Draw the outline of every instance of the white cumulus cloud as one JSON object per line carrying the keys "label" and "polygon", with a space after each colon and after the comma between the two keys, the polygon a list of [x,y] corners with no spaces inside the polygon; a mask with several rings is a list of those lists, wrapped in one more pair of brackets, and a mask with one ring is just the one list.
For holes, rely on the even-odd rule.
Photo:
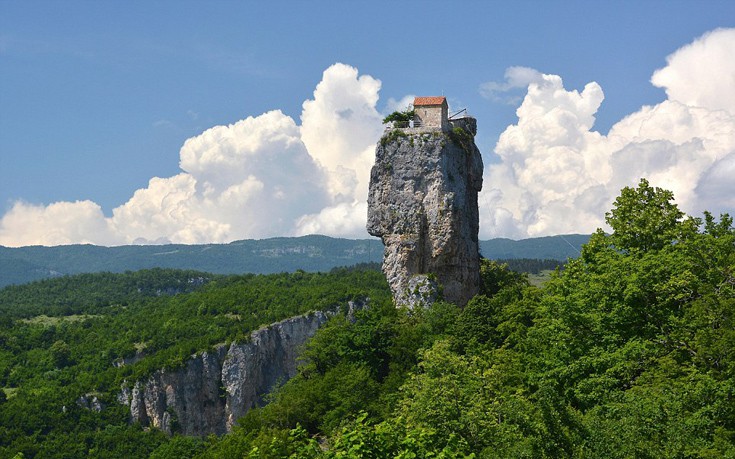
{"label": "white cumulus cloud", "polygon": [[87,242],[104,245],[171,242],[178,243],[226,242],[239,239],[317,233],[356,237],[366,237],[365,229],[367,189],[374,146],[382,132],[381,115],[376,111],[380,81],[366,75],[360,76],[356,68],[336,63],[324,71],[322,81],[317,85],[313,99],[304,102],[300,127],[295,121],[278,110],[247,118],[227,126],[217,126],[187,140],[180,151],[180,173],[172,177],[150,179],[147,187],[137,190],[127,202],[113,210],[111,217],[105,217],[99,206],[91,201],[57,203],[46,206],[17,202],[0,220],[0,245],[17,246],[34,244],[53,245]]}
{"label": "white cumulus cloud", "polygon": [[299,128],[293,120],[279,111],[271,111],[256,117],[250,117],[227,126],[216,126],[186,141],[180,152],[180,166],[183,172],[173,177],[151,179],[147,188],[138,190],[129,201],[114,210],[111,220],[114,228],[126,238],[126,242],[154,241],[163,237],[179,243],[224,242],[245,238],[258,238],[293,233],[294,226],[302,214],[317,212],[330,203],[330,197],[323,184],[328,181],[328,174],[310,155],[301,139]]}
{"label": "white cumulus cloud", "polygon": [[106,220],[100,206],[93,202],[88,200],[72,202],[58,202],[46,206],[29,204],[21,201],[16,202],[0,221],[0,245],[9,246],[42,245],[50,246],[72,244],[82,244],[111,245],[119,242],[110,227],[110,222]]}
{"label": "white cumulus cloud", "polygon": [[381,82],[368,75],[358,76],[358,69],[342,64],[335,64],[326,71],[314,92],[314,98],[303,103],[301,137],[312,157],[327,171],[327,188],[332,199],[330,205],[316,212],[303,216],[299,221],[295,234],[309,234],[318,233],[339,236],[365,236],[366,206],[370,169],[374,161],[375,144],[383,132],[382,115],[376,110]]}
{"label": "white cumulus cloud", "polygon": [[735,108],[735,28],[726,28],[711,31],[668,56],[667,61],[668,65],[653,74],[651,81],[655,86],[664,88],[669,99],[692,107],[705,107],[711,110],[723,109],[732,112]]}
{"label": "white cumulus cloud", "polygon": [[[482,84],[479,92],[490,100],[507,102],[526,91],[517,111],[518,121],[503,132],[494,149],[500,161],[488,162],[480,199],[480,237],[524,237],[577,232],[586,233],[604,225],[604,215],[623,186],[634,185],[644,176],[656,186],[672,189],[682,210],[695,215],[706,209],[715,213],[735,211],[735,59],[735,29],[719,29],[706,34],[668,56],[667,65],[653,74],[651,83],[666,90],[667,100],[653,106],[646,106],[620,120],[605,134],[594,131],[595,116],[604,99],[603,89],[593,81],[580,90],[565,89],[561,76],[549,75],[527,67],[509,67],[503,82]],[[154,177],[107,217],[93,201],[61,202],[41,206],[17,201],[0,219],[0,245],[10,246],[85,243],[105,245],[172,242],[179,243],[226,242],[239,239],[316,233],[349,237],[365,237],[366,199],[375,145],[382,132],[382,114],[376,109],[382,82],[347,65],[337,63],[325,70],[310,99],[304,102],[300,123],[277,110],[246,118],[227,126],[216,126],[186,141],[180,152],[180,173],[171,177]],[[412,96],[386,102],[387,111],[405,108]]]}
{"label": "white cumulus cloud", "polygon": [[485,187],[480,197],[481,237],[507,236],[516,238],[575,232],[585,233],[604,226],[604,215],[623,186],[636,185],[641,177],[647,177],[652,184],[672,190],[680,207],[691,215],[705,210],[732,213],[735,208],[735,183],[732,179],[735,163],[735,66],[731,57],[735,55],[735,29],[720,29],[707,34],[669,56],[666,67],[655,72],[651,82],[666,89],[668,100],[654,106],[645,106],[615,124],[606,136],[592,130],[596,113],[604,98],[602,88],[594,82],[587,84],[582,92],[565,89],[560,76],[542,75],[529,83],[527,94],[517,111],[518,123],[507,128],[500,137],[495,149],[502,162],[488,165],[485,172]]}

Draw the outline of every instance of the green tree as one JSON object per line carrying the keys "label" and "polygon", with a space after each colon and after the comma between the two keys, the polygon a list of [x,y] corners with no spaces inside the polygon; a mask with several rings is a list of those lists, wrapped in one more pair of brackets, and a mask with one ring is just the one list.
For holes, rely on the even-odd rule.
{"label": "green tree", "polygon": [[626,187],[622,189],[620,196],[615,200],[613,209],[606,214],[606,221],[613,231],[611,241],[617,249],[630,253],[643,252],[653,249],[660,249],[678,239],[681,235],[681,219],[685,216],[673,202],[674,197],[671,191],[651,186],[647,180],[642,178],[637,188]]}
{"label": "green tree", "polygon": [[183,459],[192,458],[204,450],[205,446],[204,442],[200,438],[175,435],[156,449],[151,455],[149,459]]}
{"label": "green tree", "polygon": [[510,270],[507,263],[500,263],[496,261],[482,258],[480,265],[480,272],[481,280],[480,293],[486,296],[491,297],[499,292],[502,288],[510,288],[523,289],[529,285],[527,274]]}
{"label": "green tree", "polygon": [[410,121],[414,119],[415,111],[410,107],[403,111],[396,111],[386,116],[383,120],[383,124],[390,122],[408,123]]}
{"label": "green tree", "polygon": [[57,340],[51,345],[50,350],[53,365],[57,368],[63,368],[71,364],[71,349],[69,345],[62,340]]}

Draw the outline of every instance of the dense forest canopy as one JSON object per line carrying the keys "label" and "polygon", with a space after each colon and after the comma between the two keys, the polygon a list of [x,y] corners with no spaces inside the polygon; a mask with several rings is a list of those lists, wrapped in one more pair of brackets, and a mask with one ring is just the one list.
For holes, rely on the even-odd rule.
{"label": "dense forest canopy", "polygon": [[[682,214],[670,193],[642,180],[637,187],[625,188],[606,217],[613,232],[596,231],[580,253],[540,288],[530,285],[528,277],[492,260],[482,261],[482,291],[463,309],[441,301],[428,309],[411,311],[393,308],[382,275],[372,270],[341,270],[334,273],[220,277],[188,273],[160,272],[186,286],[194,276],[204,280],[177,295],[162,294],[161,285],[112,293],[111,300],[74,298],[67,311],[65,294],[42,283],[32,284],[25,300],[18,291],[3,290],[0,371],[0,457],[30,457],[275,458],[506,458],[735,458],[735,231],[731,216],[695,218]],[[172,365],[192,352],[284,316],[331,305],[362,294],[371,297],[371,307],[356,314],[354,322],[339,314],[323,327],[305,349],[299,374],[275,392],[267,406],[250,411],[228,436],[202,438],[166,435],[127,424],[127,413],[111,399],[121,379],[143,375],[156,365]],[[78,407],[73,400],[94,390],[108,406],[98,413]],[[110,362],[135,352],[142,345],[151,355],[132,366],[114,368]],[[129,273],[115,282],[133,286],[136,274]],[[46,310],[73,314],[40,318]]]}
{"label": "dense forest canopy", "polygon": [[[298,272],[287,274],[227,276],[161,269],[121,274],[99,273],[59,278],[0,290],[0,419],[0,457],[11,457],[19,451],[28,457],[146,457],[164,439],[156,432],[145,432],[138,426],[127,426],[127,413],[115,400],[124,381],[138,381],[160,368],[180,366],[192,354],[226,342],[247,340],[251,331],[282,319],[314,310],[327,310],[344,305],[351,300],[369,297],[377,302],[386,301],[389,295],[383,276],[373,269],[338,269],[328,273]],[[98,414],[80,407],[77,401],[84,394],[95,395],[107,407]],[[118,365],[127,360],[140,360],[130,365]]]}

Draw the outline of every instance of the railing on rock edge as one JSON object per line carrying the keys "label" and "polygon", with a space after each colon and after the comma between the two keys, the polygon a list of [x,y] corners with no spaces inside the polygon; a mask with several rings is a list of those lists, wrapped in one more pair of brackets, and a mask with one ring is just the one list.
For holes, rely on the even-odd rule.
{"label": "railing on rock edge", "polygon": [[394,121],[387,124],[386,127],[387,130],[397,128],[418,128],[422,126],[422,122],[418,119],[407,121]]}

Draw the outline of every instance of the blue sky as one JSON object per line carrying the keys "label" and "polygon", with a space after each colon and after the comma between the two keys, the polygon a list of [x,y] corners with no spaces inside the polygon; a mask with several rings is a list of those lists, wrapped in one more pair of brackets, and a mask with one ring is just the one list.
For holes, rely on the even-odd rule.
{"label": "blue sky", "polygon": [[[510,160],[493,152],[502,132],[519,121],[516,112],[533,81],[523,81],[515,87],[505,79],[507,68],[522,67],[562,78],[564,91],[581,93],[589,82],[597,82],[605,98],[594,112],[594,130],[606,137],[610,128],[630,114],[668,100],[665,90],[650,83],[653,72],[666,66],[668,56],[710,31],[735,26],[735,3],[726,1],[508,2],[463,1],[337,2],[63,1],[0,1],[0,219],[0,245],[50,244],[80,242],[111,244],[160,241],[223,242],[237,238],[301,234],[309,229],[334,235],[368,237],[357,225],[304,224],[303,215],[283,213],[284,224],[233,232],[230,220],[208,238],[203,228],[193,236],[174,224],[136,230],[142,223],[113,223],[113,210],[130,203],[135,191],[148,188],[153,177],[167,179],[182,174],[182,145],[211,127],[227,125],[277,109],[301,127],[304,101],[315,99],[315,90],[333,65],[340,62],[381,83],[372,110],[384,115],[394,102],[411,95],[447,95],[453,108],[467,108],[478,120],[478,141],[486,166]],[[527,237],[571,229],[528,220],[522,205],[506,204],[504,216],[487,217],[483,236]],[[71,205],[67,225],[90,218],[99,220],[86,229],[71,229],[57,238],[46,237],[53,219],[47,205],[78,202],[94,203],[107,221],[86,214],[77,221]],[[308,154],[326,169],[343,170],[315,151],[321,146],[305,140],[305,151],[294,151],[293,157]],[[325,191],[323,209],[338,209],[333,186]],[[267,190],[271,181],[250,172],[251,184]],[[93,234],[113,225],[118,236],[95,239]],[[321,212],[320,219],[347,218],[352,214]],[[605,214],[610,192],[599,198],[599,215]],[[222,223],[211,209],[197,216]],[[354,184],[351,197],[358,200],[364,184]],[[31,226],[40,228],[33,237],[20,237]],[[586,232],[594,222],[580,222],[578,232]],[[196,177],[191,186],[199,190],[206,180]],[[135,213],[142,219],[153,219],[151,211]],[[718,152],[711,162],[719,161],[727,152]],[[356,175],[364,174],[364,168],[354,166]],[[375,129],[355,136],[374,136]]]}

